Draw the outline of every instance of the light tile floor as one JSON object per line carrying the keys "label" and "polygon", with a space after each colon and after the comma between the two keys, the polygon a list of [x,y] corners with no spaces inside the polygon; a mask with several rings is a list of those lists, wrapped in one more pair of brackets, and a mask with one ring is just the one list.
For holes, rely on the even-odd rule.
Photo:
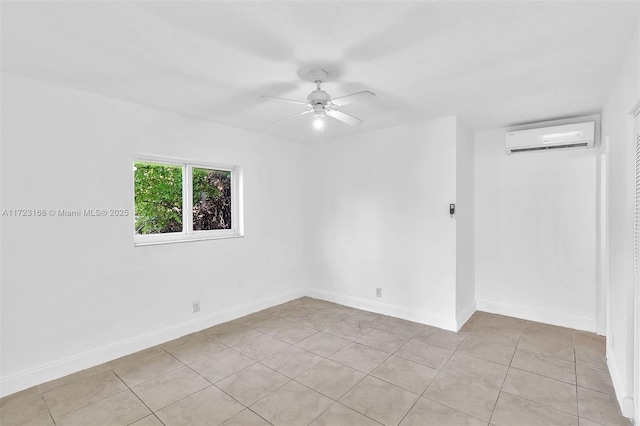
{"label": "light tile floor", "polygon": [[457,333],[305,297],[205,330],[21,392],[0,400],[0,424],[5,425],[139,425],[311,425],[315,426],[400,425],[631,425],[621,416],[606,367],[604,338],[590,333],[479,312]]}

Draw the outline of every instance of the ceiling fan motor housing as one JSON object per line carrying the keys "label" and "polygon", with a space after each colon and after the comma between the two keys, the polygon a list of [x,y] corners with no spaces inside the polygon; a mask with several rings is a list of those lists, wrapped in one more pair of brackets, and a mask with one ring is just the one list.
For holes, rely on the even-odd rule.
{"label": "ceiling fan motor housing", "polygon": [[328,103],[331,99],[330,95],[326,92],[322,90],[315,90],[309,94],[307,98],[308,101],[311,106],[313,106],[317,104],[324,104]]}

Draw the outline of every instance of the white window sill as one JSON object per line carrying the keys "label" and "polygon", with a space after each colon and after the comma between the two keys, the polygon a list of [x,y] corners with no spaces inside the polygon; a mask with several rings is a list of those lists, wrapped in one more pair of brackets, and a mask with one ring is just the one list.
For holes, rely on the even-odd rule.
{"label": "white window sill", "polygon": [[144,241],[134,241],[134,247],[155,245],[159,245],[181,243],[201,241],[224,239],[237,238],[241,238],[245,236],[242,234],[215,235],[201,236],[191,236],[193,235],[188,236],[182,235],[172,236],[170,237],[164,236],[160,239],[152,239]]}

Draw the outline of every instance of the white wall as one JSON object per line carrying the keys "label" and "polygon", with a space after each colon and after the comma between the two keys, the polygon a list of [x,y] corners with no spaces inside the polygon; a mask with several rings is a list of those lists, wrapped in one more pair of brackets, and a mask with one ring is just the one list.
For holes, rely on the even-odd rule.
{"label": "white wall", "polygon": [[475,208],[474,204],[475,194],[475,156],[474,135],[458,118],[456,133],[456,211],[455,219],[456,223],[456,311],[457,329],[461,328],[464,324],[475,311]]}
{"label": "white wall", "polygon": [[[312,198],[309,211],[314,231],[310,238],[314,243],[311,256],[316,259],[311,280],[316,295],[343,303],[455,330],[456,242],[456,222],[449,217],[448,205],[456,200],[456,117],[447,117],[429,122],[396,127],[339,139],[323,141],[310,147],[310,156],[313,160],[313,180],[309,187]],[[375,298],[375,287],[382,287],[382,298]]]}
{"label": "white wall", "polygon": [[631,174],[633,153],[631,114],[633,108],[640,99],[640,45],[637,31],[628,48],[626,58],[612,87],[602,112],[602,135],[609,138],[609,186],[608,191],[609,243],[608,321],[607,330],[607,358],[617,396],[625,416],[632,416],[631,400],[627,399],[633,397],[633,317],[633,219],[632,180]]}
{"label": "white wall", "polygon": [[475,207],[476,217],[476,287],[477,309],[586,330],[595,331],[596,307],[596,220],[597,150],[571,150],[525,153],[507,155],[505,149],[505,128],[476,133]]}
{"label": "white wall", "polygon": [[[2,208],[80,209],[84,208],[133,208],[132,153],[147,153],[244,166],[245,238],[139,247],[133,247],[133,218],[90,218],[86,217],[2,218],[2,280],[1,385],[3,395],[231,318],[301,295],[307,269],[305,263],[304,217],[297,212],[298,203],[307,189],[298,177],[304,169],[304,148],[296,144],[50,84],[2,74]],[[201,301],[201,313],[192,314],[193,300]]]}

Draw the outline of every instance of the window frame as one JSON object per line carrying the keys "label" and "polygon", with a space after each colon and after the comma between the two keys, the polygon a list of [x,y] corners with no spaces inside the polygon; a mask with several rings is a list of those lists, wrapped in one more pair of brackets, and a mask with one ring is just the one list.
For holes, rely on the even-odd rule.
{"label": "window frame", "polygon": [[[244,237],[242,191],[242,169],[238,166],[154,155],[144,154],[137,154],[133,156],[132,164],[139,162],[182,167],[182,231],[159,234],[136,234],[134,229],[134,246],[140,246],[197,241]],[[231,229],[203,230],[193,230],[193,168],[211,169],[230,172],[231,188]],[[133,209],[133,217],[135,225],[135,179],[132,174],[131,181],[134,185],[132,189]]]}

